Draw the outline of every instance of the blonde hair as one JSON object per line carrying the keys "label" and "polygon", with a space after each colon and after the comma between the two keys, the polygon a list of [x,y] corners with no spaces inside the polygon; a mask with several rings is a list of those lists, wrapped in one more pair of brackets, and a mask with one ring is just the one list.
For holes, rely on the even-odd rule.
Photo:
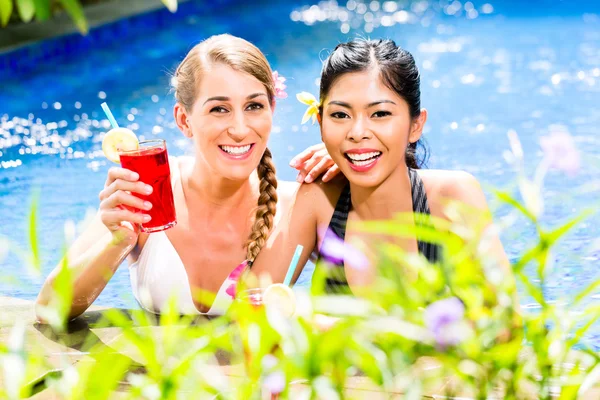
{"label": "blonde hair", "polygon": [[[171,82],[175,95],[176,100],[189,112],[197,98],[199,83],[203,75],[212,64],[220,63],[228,66],[235,70],[252,75],[265,86],[270,103],[273,104],[275,89],[271,68],[263,53],[251,43],[243,39],[227,34],[223,34],[210,37],[192,48],[177,68]],[[270,150],[267,148],[263,154],[257,170],[260,181],[260,192],[253,226],[246,245],[248,262],[253,262],[266,241],[273,226],[277,200],[277,182],[275,172],[275,168]]]}

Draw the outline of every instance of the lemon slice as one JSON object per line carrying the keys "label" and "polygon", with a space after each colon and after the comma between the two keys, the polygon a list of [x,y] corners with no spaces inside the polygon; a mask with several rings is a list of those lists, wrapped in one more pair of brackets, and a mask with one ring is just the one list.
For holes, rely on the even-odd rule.
{"label": "lemon slice", "polygon": [[102,150],[105,156],[111,161],[116,163],[120,163],[119,152],[136,150],[139,146],[139,142],[137,136],[130,130],[126,128],[114,128],[105,134],[102,143]]}
{"label": "lemon slice", "polygon": [[280,283],[276,283],[268,286],[265,290],[263,296],[263,302],[266,307],[272,307],[278,310],[283,315],[287,317],[294,315],[296,308],[296,301],[295,294],[289,286]]}

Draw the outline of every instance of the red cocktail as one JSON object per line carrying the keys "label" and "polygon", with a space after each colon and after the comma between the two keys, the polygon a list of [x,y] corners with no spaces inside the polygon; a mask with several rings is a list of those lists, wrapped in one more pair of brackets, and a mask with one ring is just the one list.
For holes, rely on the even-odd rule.
{"label": "red cocktail", "polygon": [[147,233],[161,231],[167,229],[176,225],[176,218],[167,151],[165,141],[161,139],[154,140],[140,141],[138,150],[119,152],[121,167],[134,171],[140,175],[138,180],[152,186],[153,190],[150,195],[142,195],[135,192],[134,195],[152,204],[152,208],[145,212],[152,217],[149,222],[140,225],[141,231]]}

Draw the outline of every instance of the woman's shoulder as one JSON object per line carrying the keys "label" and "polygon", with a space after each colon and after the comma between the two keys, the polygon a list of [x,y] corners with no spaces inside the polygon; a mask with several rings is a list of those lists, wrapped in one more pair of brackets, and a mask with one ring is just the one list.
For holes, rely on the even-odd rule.
{"label": "woman's shoulder", "polygon": [[278,180],[277,185],[277,192],[280,200],[284,200],[291,199],[299,188],[300,188],[300,184],[296,182],[288,181],[284,181]]}
{"label": "woman's shoulder", "polygon": [[447,190],[451,190],[457,185],[472,184],[478,181],[471,173],[465,171],[459,170],[426,169],[418,169],[417,171],[424,183],[437,186],[441,189]]}
{"label": "woman's shoulder", "polygon": [[347,184],[346,177],[340,176],[328,182],[323,182],[319,180],[313,183],[279,182],[278,187],[279,201],[281,209],[301,208],[303,212],[310,212],[319,216],[319,220],[330,217],[342,191]]}
{"label": "woman's shoulder", "polygon": [[469,204],[482,206],[485,205],[485,198],[480,184],[476,177],[468,172],[460,170],[450,170],[424,169],[417,171],[423,182],[428,197],[461,201]]}
{"label": "woman's shoulder", "polygon": [[178,183],[182,181],[182,174],[187,176],[191,173],[195,161],[194,157],[188,156],[169,156],[169,163],[171,175],[171,181],[172,185],[176,185]]}
{"label": "woman's shoulder", "polygon": [[181,168],[186,166],[193,165],[194,161],[195,160],[193,156],[189,156],[183,155],[175,156],[169,155],[169,165],[173,166],[174,165],[177,167]]}
{"label": "woman's shoulder", "polygon": [[312,183],[303,183],[301,184],[296,182],[282,181],[278,183],[278,192],[281,201],[291,201],[298,198],[300,196],[308,198],[312,201],[321,201],[336,202],[347,183],[346,177],[339,176],[326,183],[320,180],[320,179]]}

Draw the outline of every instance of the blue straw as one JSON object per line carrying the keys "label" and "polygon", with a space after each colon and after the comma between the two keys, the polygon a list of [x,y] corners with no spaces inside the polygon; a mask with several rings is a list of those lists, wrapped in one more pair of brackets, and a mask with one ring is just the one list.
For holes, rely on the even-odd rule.
{"label": "blue straw", "polygon": [[115,128],[115,129],[119,127],[115,119],[106,102],[102,102],[101,106],[105,113],[113,128]]}
{"label": "blue straw", "polygon": [[302,245],[298,245],[296,249],[291,262],[288,268],[288,270],[285,278],[283,284],[287,286],[289,286],[296,269],[299,259],[303,250],[303,246]]}

